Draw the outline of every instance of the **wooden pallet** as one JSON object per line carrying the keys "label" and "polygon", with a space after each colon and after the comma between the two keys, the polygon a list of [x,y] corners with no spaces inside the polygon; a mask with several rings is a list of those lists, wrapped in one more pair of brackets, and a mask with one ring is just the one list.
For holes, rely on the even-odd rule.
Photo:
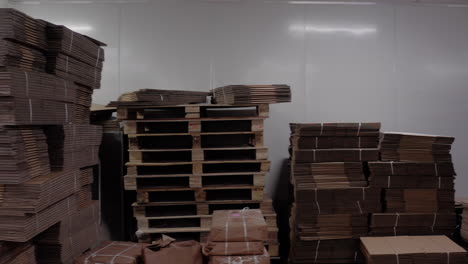
{"label": "wooden pallet", "polygon": [[220,117],[268,117],[269,113],[269,104],[261,104],[251,105],[253,104],[239,105],[205,104],[191,104],[189,105],[163,106],[134,106],[118,107],[117,112],[117,118],[120,120],[130,120],[153,119],[162,119],[170,117],[175,118],[187,118]]}
{"label": "wooden pallet", "polygon": [[[179,228],[183,227],[192,228],[196,227],[199,228],[210,228],[212,221],[212,215],[194,215],[192,216],[178,216],[156,217],[141,217],[137,218],[138,226],[139,229],[170,228]],[[269,214],[263,214],[268,226],[273,227],[277,227],[276,215],[274,212]]]}
{"label": "wooden pallet", "polygon": [[242,201],[246,200],[255,201],[262,201],[264,194],[264,187],[230,187],[195,188],[178,188],[160,189],[156,188],[148,189],[137,189],[137,202],[141,204],[157,202],[189,202],[196,201],[195,202],[227,200],[232,201]]}
{"label": "wooden pallet", "polygon": [[134,134],[128,135],[129,150],[139,150],[143,149],[148,150],[169,150],[190,149],[213,148],[226,148],[263,147],[263,132],[217,132],[213,133],[189,134]]}
{"label": "wooden pallet", "polygon": [[[194,239],[199,241],[203,243],[207,242],[207,238],[211,227],[204,228],[198,227],[182,227],[180,228],[150,228],[146,229],[140,228],[137,232],[137,236],[140,241],[152,241],[151,237],[152,238],[158,235],[164,234],[172,237],[181,239],[186,236],[189,239]],[[278,228],[274,227],[268,227],[268,240],[265,242],[268,244],[274,244],[278,243],[277,236],[278,238]]]}
{"label": "wooden pallet", "polygon": [[154,175],[177,174],[193,174],[216,173],[225,173],[248,172],[255,173],[264,172],[268,172],[270,168],[270,161],[266,160],[242,160],[238,161],[205,161],[183,162],[161,163],[148,163],[128,162],[126,163],[128,175]]}
{"label": "wooden pallet", "polygon": [[234,147],[230,148],[213,148],[191,149],[129,149],[129,156],[130,162],[140,163],[153,162],[162,162],[185,161],[205,161],[228,160],[266,160],[268,157],[268,149],[263,147]]}
{"label": "wooden pallet", "polygon": [[264,213],[273,212],[271,201],[263,201],[239,200],[235,201],[229,200],[224,201],[209,201],[199,202],[195,201],[181,202],[154,202],[143,204],[135,203],[133,204],[134,218],[140,218],[157,217],[176,216],[205,215],[210,215],[215,210],[244,209],[242,208],[261,209]]}
{"label": "wooden pallet", "polygon": [[264,118],[204,118],[195,120],[181,119],[149,120],[129,120],[120,122],[123,126],[124,134],[170,134],[199,133],[244,132],[262,132],[264,129]]}
{"label": "wooden pallet", "polygon": [[234,186],[263,187],[265,184],[265,173],[250,173],[236,173],[202,174],[184,174],[166,175],[146,176],[126,175],[124,178],[124,186],[126,190],[137,190],[137,188],[145,188],[158,186],[161,188],[172,188],[170,187],[181,188],[185,187],[188,188],[216,187],[227,186]]}
{"label": "wooden pallet", "polygon": [[[139,243],[150,243],[159,239],[163,233],[164,234],[174,238],[181,241],[188,240],[194,240],[199,241],[202,243],[206,243],[208,238],[209,230],[210,229],[202,228],[199,229],[184,229],[176,230],[176,232],[164,232],[165,230],[159,230],[156,232],[152,232],[151,229],[141,229],[136,232],[137,237]],[[269,240],[265,242],[265,246],[267,249],[271,257],[279,257],[279,245],[277,238],[277,229],[272,228],[269,233]],[[173,229],[169,231],[174,231]],[[157,232],[159,231],[163,231],[163,232]]]}

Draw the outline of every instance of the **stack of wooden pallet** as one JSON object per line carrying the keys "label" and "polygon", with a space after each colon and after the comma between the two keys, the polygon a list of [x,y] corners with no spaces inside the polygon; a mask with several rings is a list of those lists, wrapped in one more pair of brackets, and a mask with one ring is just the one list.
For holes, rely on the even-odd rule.
{"label": "stack of wooden pallet", "polygon": [[[0,53],[0,149],[0,241],[24,243],[17,246],[0,247],[0,263],[18,263],[34,263],[34,247],[28,246],[33,242],[40,245],[38,235],[42,232],[55,232],[47,229],[59,225],[63,226],[71,219],[87,213],[88,225],[82,226],[75,223],[73,232],[66,231],[55,244],[47,248],[47,261],[42,260],[38,263],[72,263],[71,255],[78,256],[81,252],[70,253],[69,248],[61,244],[77,238],[79,233],[87,232],[86,249],[98,242],[97,231],[88,229],[99,224],[99,219],[95,203],[91,199],[91,185],[98,169],[98,152],[102,134],[102,128],[89,125],[89,107],[93,89],[99,88],[99,77],[103,62],[102,44],[63,27],[48,25],[43,21],[34,19],[13,9],[0,9],[0,38],[3,44]],[[65,67],[65,74],[61,74],[54,68],[47,69],[46,65],[53,65],[54,61],[65,53],[68,61]],[[73,75],[76,62],[87,65],[86,72],[92,71],[95,76],[83,75]],[[72,40],[59,33],[55,34],[57,28],[72,36]],[[97,59],[90,64],[90,58]]]}
{"label": "stack of wooden pallet", "polygon": [[384,133],[381,145],[382,161],[368,163],[371,174],[370,185],[383,190],[383,201],[384,213],[373,214],[371,227],[373,235],[409,235],[450,234],[454,231],[456,224],[454,193],[454,183],[455,171],[451,160],[450,149],[454,139],[449,137],[414,134],[392,133]]}
{"label": "stack of wooden pallet", "polygon": [[197,104],[193,105],[161,106],[119,106],[117,110],[118,118],[123,121],[124,132],[128,135],[130,160],[127,164],[127,174],[125,178],[125,189],[137,191],[137,201],[134,205],[134,214],[138,221],[139,235],[143,242],[162,234],[177,238],[193,238],[204,241],[210,229],[211,214],[214,210],[252,208],[261,209],[269,225],[270,237],[267,245],[272,256],[278,256],[276,216],[272,208],[271,200],[265,198],[264,191],[265,178],[270,166],[266,148],[263,143],[263,122],[268,116],[269,105],[250,105],[234,106],[226,105]]}
{"label": "stack of wooden pallet", "polygon": [[291,124],[290,152],[291,156],[291,182],[294,188],[294,203],[291,210],[290,224],[291,230],[291,239],[290,260],[294,263],[355,263],[361,259],[359,252],[359,237],[368,235],[368,215],[372,213],[381,211],[380,199],[381,189],[368,187],[367,178],[365,174],[366,162],[378,160],[379,123],[321,123],[316,124]]}

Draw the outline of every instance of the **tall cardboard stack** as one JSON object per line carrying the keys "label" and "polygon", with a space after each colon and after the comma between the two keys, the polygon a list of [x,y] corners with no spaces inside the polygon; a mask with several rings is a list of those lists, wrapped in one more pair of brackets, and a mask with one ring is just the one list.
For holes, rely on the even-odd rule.
{"label": "tall cardboard stack", "polygon": [[294,263],[354,263],[360,260],[359,249],[359,237],[368,235],[368,217],[370,213],[380,212],[380,189],[367,187],[367,180],[365,168],[366,162],[378,160],[379,152],[378,148],[380,123],[315,123],[313,124],[291,124],[291,144],[290,148],[291,158],[291,180],[294,190],[294,201],[291,211],[290,221],[291,239],[290,260]]}
{"label": "tall cardboard stack", "polygon": [[371,175],[370,180],[370,185],[377,188],[383,188],[383,203],[384,213],[372,214],[371,235],[448,235],[455,231],[456,221],[454,195],[454,183],[455,171],[452,163],[450,151],[454,138],[450,137],[417,134],[395,133],[384,133],[381,145],[381,161],[368,163]]}
{"label": "tall cardboard stack", "polygon": [[[38,258],[37,263],[68,263],[98,240],[97,234],[98,230],[86,230],[88,226],[76,225],[73,230],[67,229],[66,234],[55,227],[67,225],[80,214],[87,214],[90,221],[89,226],[98,225],[98,204],[91,200],[91,185],[99,163],[98,152],[102,134],[102,128],[89,125],[89,107],[93,89],[98,88],[103,58],[102,43],[81,35],[62,26],[56,26],[41,20],[37,20],[13,9],[0,9],[0,38],[3,43],[0,54],[0,241],[5,241],[0,248],[0,263],[36,263],[34,250],[40,248],[41,257],[46,253],[50,258]],[[65,243],[75,239],[78,234],[88,236],[95,235],[95,239],[87,241],[86,245],[73,244],[74,252],[65,258],[61,258]],[[71,77],[76,73],[84,70],[95,73],[95,82],[90,86],[90,76]],[[52,67],[59,57],[65,59],[64,68]],[[62,238],[50,243],[50,233],[59,233]],[[79,71],[75,67],[74,62],[82,66]],[[90,217],[88,212],[90,209],[94,214]],[[73,35],[71,41],[66,35]],[[63,70],[60,75],[57,69]]]}
{"label": "tall cardboard stack", "polygon": [[[270,167],[266,148],[263,143],[263,122],[268,116],[269,105],[237,105],[197,104],[155,106],[158,101],[136,103],[123,101],[112,105],[117,105],[118,118],[123,121],[124,133],[128,135],[130,160],[127,164],[127,174],[125,178],[125,189],[137,191],[137,200],[133,207],[135,216],[138,222],[138,235],[141,242],[148,242],[158,238],[163,234],[179,239],[192,239],[205,241],[211,225],[211,215],[214,210],[251,208],[261,209],[269,225],[270,238],[267,242],[270,251],[274,255],[278,255],[276,216],[273,210],[271,200],[264,196],[265,177]],[[190,97],[174,90],[179,99]]]}

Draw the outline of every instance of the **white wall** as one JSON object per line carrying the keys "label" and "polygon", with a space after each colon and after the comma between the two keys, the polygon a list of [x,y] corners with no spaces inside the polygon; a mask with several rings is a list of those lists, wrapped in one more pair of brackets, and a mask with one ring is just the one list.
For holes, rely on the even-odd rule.
{"label": "white wall", "polygon": [[233,0],[225,1],[171,0],[149,1],[130,0],[124,1],[80,4],[55,1],[37,3],[9,2],[33,16],[69,26],[108,43],[103,88],[96,93],[95,102],[104,104],[117,98],[120,93],[145,88],[204,90],[227,84],[253,84],[284,83],[292,85],[294,103],[271,106],[271,117],[266,123],[266,143],[270,148],[270,157],[273,163],[268,184],[269,190],[273,190],[276,185],[282,160],[288,157],[288,122],[365,121],[382,121],[384,131],[402,131],[439,134],[455,136],[454,160],[459,176],[457,180],[457,195],[468,195],[468,124],[467,120],[468,76],[468,7],[460,5],[410,4],[400,1],[381,4],[296,4],[257,0],[243,1]]}

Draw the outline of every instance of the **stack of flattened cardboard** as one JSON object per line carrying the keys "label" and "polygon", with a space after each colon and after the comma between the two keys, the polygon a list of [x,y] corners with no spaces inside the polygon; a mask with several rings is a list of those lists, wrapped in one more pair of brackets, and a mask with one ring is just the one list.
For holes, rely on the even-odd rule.
{"label": "stack of flattened cardboard", "polygon": [[[91,198],[91,185],[99,162],[98,153],[102,132],[100,127],[89,125],[89,109],[93,89],[98,87],[103,58],[101,43],[62,28],[63,33],[50,33],[61,26],[47,26],[46,22],[34,19],[12,9],[0,9],[0,38],[4,44],[0,51],[0,118],[0,240],[14,242],[28,242],[42,232],[62,221],[68,221],[77,215],[88,214],[90,223],[84,226],[76,224],[82,230],[74,230],[75,233],[83,232],[87,239],[83,244],[88,248],[100,240],[99,236],[91,236],[90,226],[100,226],[96,212],[90,217],[88,211],[96,211]],[[65,65],[65,72],[71,75],[57,74],[52,69],[46,74],[46,60],[48,66],[53,65],[54,59],[64,54],[70,57]],[[86,72],[93,72],[92,76],[74,76],[75,60],[87,65]],[[53,254],[47,258],[48,263],[71,263],[72,259],[52,259]],[[36,263],[23,257],[15,263]],[[80,52],[84,50],[89,53],[91,49],[99,55],[93,53],[89,56]],[[5,255],[13,254],[14,249],[7,249]],[[34,257],[34,248],[28,249]],[[62,36],[68,34],[72,39]],[[90,58],[96,59],[90,64]],[[92,78],[93,85],[89,85]]]}
{"label": "stack of flattened cardboard", "polygon": [[291,91],[290,86],[286,85],[230,85],[228,86],[220,87],[213,90],[213,94],[215,102],[219,104],[229,104],[233,105],[238,104],[271,104],[276,103],[291,102]]}
{"label": "stack of flattened cardboard", "polygon": [[35,247],[30,243],[20,243],[4,242],[0,242],[0,264],[36,264],[35,253]]}
{"label": "stack of flattened cardboard", "polygon": [[383,203],[384,212],[373,215],[371,227],[373,235],[426,235],[433,234],[440,235],[453,233],[456,225],[454,194],[454,178],[456,174],[451,159],[450,149],[455,138],[429,135],[397,133],[384,133],[381,145],[382,161],[369,163],[370,177],[370,185],[377,188],[383,188]]}
{"label": "stack of flattened cardboard", "polygon": [[105,44],[89,37],[76,33],[64,26],[47,23],[47,29],[48,51],[47,56],[48,60],[47,65],[47,71],[65,79],[71,80],[79,84],[92,88],[100,88],[101,74],[103,68],[104,56],[104,51],[102,47],[106,45]]}
{"label": "stack of flattened cardboard", "polygon": [[16,10],[8,8],[2,8],[0,11],[0,40],[1,44],[0,53],[0,66],[11,66],[20,67],[26,70],[35,70],[44,71],[46,61],[43,53],[47,46],[45,32],[45,23],[34,19]]}
{"label": "stack of flattened cardboard", "polygon": [[1,155],[0,164],[2,165],[0,168],[0,184],[17,184],[35,177],[46,176],[51,172],[48,155],[48,150],[46,137],[43,130],[38,127],[0,127],[0,149]]}
{"label": "stack of flattened cardboard", "polygon": [[290,258],[293,263],[354,263],[360,259],[358,252],[359,243],[358,238],[368,234],[368,214],[381,211],[380,197],[381,189],[367,187],[366,162],[378,160],[379,123],[321,123],[317,124],[291,124],[291,181],[294,188],[294,194],[295,200],[291,210],[290,224],[291,228],[291,243]]}
{"label": "stack of flattened cardboard", "polygon": [[366,263],[371,264],[396,264],[400,263],[423,264],[460,264],[468,262],[468,255],[466,251],[455,243],[445,236],[396,236],[392,237],[365,237],[361,238],[361,247],[366,259]]}
{"label": "stack of flattened cardboard", "polygon": [[140,89],[139,91],[131,92],[122,94],[119,98],[117,102],[113,102],[109,105],[115,106],[150,105],[174,105],[187,104],[202,103],[206,103],[209,92],[192,91],[172,90],[148,89]]}
{"label": "stack of flattened cardboard", "polygon": [[98,201],[93,201],[91,205],[72,214],[67,218],[43,232],[34,239],[36,245],[38,258],[36,262],[45,264],[56,263],[71,263],[75,258],[79,256],[96,243],[99,239],[101,235],[101,230],[99,226],[100,207]]}
{"label": "stack of flattened cardboard", "polygon": [[213,212],[212,225],[208,238],[209,242],[203,247],[204,254],[208,256],[210,264],[239,263],[247,263],[270,264],[270,257],[264,246],[264,242],[268,240],[268,228],[261,210],[253,210],[245,209],[243,210],[221,210]]}

